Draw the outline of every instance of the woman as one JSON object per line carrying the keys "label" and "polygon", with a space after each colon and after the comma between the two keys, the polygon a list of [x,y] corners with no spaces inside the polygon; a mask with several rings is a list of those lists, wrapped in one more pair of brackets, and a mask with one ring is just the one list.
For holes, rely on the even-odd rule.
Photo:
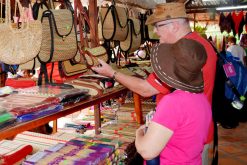
{"label": "woman", "polygon": [[136,132],[136,139],[135,143],[137,150],[145,160],[150,160],[160,155],[160,164],[170,165],[171,164],[190,164],[201,165],[202,163],[201,154],[203,150],[203,147],[206,142],[210,124],[212,117],[211,107],[203,91],[204,87],[202,72],[201,70],[205,63],[207,58],[206,52],[203,46],[199,43],[193,40],[187,39],[181,39],[174,44],[161,44],[155,47],[151,57],[151,61],[154,72],[161,81],[169,85],[174,91],[163,97],[157,106],[154,117],[148,128],[147,132],[144,135],[145,126],[141,126]]}

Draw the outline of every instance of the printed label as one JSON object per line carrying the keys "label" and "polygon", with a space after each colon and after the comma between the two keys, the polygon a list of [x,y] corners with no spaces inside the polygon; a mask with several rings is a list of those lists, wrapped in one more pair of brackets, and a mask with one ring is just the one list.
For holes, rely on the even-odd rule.
{"label": "printed label", "polygon": [[232,63],[227,63],[223,65],[224,70],[226,75],[228,78],[231,77],[236,76],[235,68],[234,67]]}

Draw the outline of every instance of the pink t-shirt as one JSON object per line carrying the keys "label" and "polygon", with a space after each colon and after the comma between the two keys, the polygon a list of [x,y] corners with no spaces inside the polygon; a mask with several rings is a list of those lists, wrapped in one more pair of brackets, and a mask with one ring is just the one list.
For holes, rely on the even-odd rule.
{"label": "pink t-shirt", "polygon": [[157,106],[156,112],[154,116],[153,121],[173,131],[174,132],[172,136],[160,154],[160,164],[171,165],[201,165],[202,162],[201,155],[204,145],[207,141],[208,132],[212,118],[211,107],[204,93],[197,94],[191,93],[180,90],[175,90],[175,91],[163,97]]}

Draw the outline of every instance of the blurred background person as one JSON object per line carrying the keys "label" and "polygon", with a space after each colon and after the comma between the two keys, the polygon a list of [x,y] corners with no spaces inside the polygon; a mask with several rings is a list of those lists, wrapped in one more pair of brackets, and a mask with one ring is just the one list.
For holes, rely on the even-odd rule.
{"label": "blurred background person", "polygon": [[244,49],[244,48],[237,44],[236,43],[236,38],[233,36],[229,36],[228,39],[228,48],[225,50],[231,53],[233,57],[234,55],[235,59],[241,62],[242,62],[243,65],[246,66],[246,63],[244,59],[246,58],[246,53]]}

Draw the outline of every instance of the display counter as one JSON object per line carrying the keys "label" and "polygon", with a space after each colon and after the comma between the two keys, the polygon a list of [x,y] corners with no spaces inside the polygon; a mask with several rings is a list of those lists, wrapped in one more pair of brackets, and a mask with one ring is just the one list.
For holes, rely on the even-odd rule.
{"label": "display counter", "polygon": [[[45,124],[51,121],[54,121],[54,131],[56,131],[56,125],[57,119],[81,110],[91,106],[95,106],[94,112],[95,120],[95,133],[98,134],[100,133],[99,129],[101,125],[100,118],[100,113],[99,104],[110,99],[115,98],[124,94],[128,91],[128,89],[122,86],[118,86],[111,89],[109,89],[101,95],[96,97],[90,97],[87,99],[83,101],[76,103],[64,106],[64,107],[61,111],[39,118],[30,121],[24,122],[16,123],[0,130],[0,140],[13,137],[17,134],[27,130],[30,130]],[[141,115],[141,106],[140,99],[137,94],[134,94],[135,101],[136,107],[135,105],[135,110],[137,114],[138,122],[140,123],[142,122]]]}

